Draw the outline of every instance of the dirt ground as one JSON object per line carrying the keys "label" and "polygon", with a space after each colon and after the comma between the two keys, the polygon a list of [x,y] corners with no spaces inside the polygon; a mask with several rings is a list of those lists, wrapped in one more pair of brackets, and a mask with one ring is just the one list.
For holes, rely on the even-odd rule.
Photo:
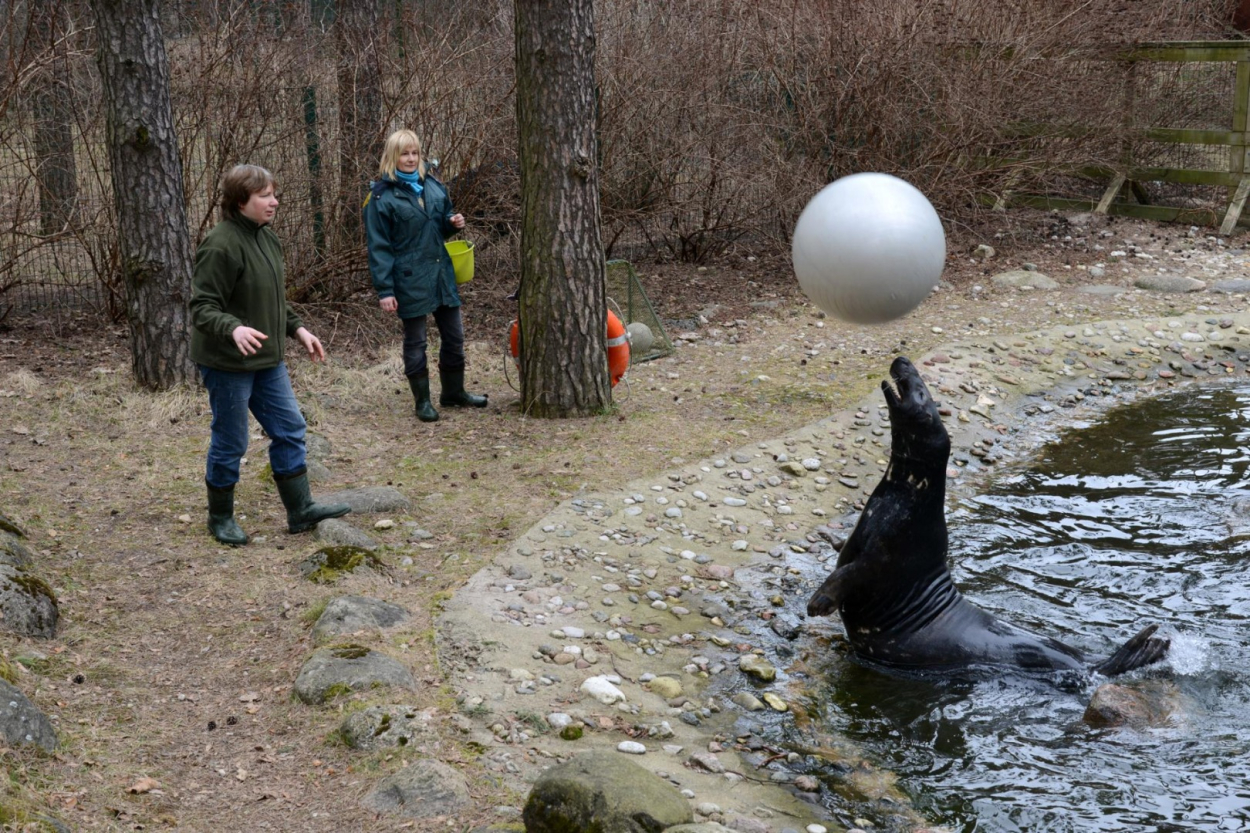
{"label": "dirt ground", "polygon": [[[418,424],[402,373],[394,327],[363,298],[358,310],[307,308],[306,321],[326,342],[333,360],[324,368],[296,359],[291,370],[314,432],[330,441],[329,478],[315,484],[317,493],[355,486],[394,486],[414,502],[390,529],[374,529],[375,516],[350,519],[385,543],[386,575],[350,576],[330,587],[302,580],[295,565],[318,546],[310,535],[289,536],[257,433],[237,492],[240,521],[255,539],[244,548],[222,548],[204,530],[203,462],[210,416],[202,390],[146,395],[130,382],[128,346],[122,327],[84,320],[57,333],[40,321],[8,321],[0,332],[0,511],[22,524],[39,559],[33,570],[56,588],[62,618],[57,638],[45,642],[0,635],[0,653],[22,671],[17,684],[56,723],[61,745],[54,755],[5,748],[5,806],[57,816],[76,830],[465,830],[514,818],[525,796],[479,766],[480,749],[468,742],[433,640],[438,605],[560,502],[787,432],[848,407],[876,386],[896,353],[919,355],[956,336],[1004,337],[1056,324],[1244,308],[1244,294],[1083,293],[1082,285],[1121,284],[1161,266],[1204,280],[1244,277],[1243,233],[1222,241],[1205,231],[1103,218],[1015,212],[954,236],[941,289],[912,315],[881,327],[852,327],[824,317],[802,298],[786,260],[738,250],[707,266],[636,264],[644,287],[679,346],[674,356],[633,366],[612,414],[582,421],[523,419],[504,371],[503,340],[516,276],[479,273],[465,297],[472,389],[489,393],[491,406],[480,412],[451,411],[439,423]],[[387,644],[420,681],[409,702],[429,713],[431,731],[420,747],[365,754],[345,747],[335,732],[345,713],[372,700],[357,694],[316,709],[293,700],[292,683],[313,647],[308,632],[329,599],[348,593],[373,595],[407,607],[414,616]],[[436,822],[374,817],[359,801],[380,778],[420,755],[447,761],[468,774],[475,810]],[[997,288],[988,276],[1030,263],[1062,285],[1052,293]],[[974,254],[980,242],[998,249],[987,262]]]}

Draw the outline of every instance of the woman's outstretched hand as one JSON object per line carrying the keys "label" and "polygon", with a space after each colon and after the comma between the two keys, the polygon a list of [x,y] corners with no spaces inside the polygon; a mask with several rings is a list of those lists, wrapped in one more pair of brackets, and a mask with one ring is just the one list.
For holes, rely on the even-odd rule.
{"label": "woman's outstretched hand", "polygon": [[241,324],[231,332],[232,339],[242,355],[247,356],[253,355],[261,349],[263,341],[269,338],[265,334],[253,328]]}

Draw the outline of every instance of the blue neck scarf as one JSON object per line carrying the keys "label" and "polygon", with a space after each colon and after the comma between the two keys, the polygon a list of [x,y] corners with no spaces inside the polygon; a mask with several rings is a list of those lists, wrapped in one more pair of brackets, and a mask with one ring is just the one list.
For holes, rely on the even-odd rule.
{"label": "blue neck scarf", "polygon": [[396,180],[409,186],[417,196],[421,196],[423,189],[423,183],[419,171],[411,173],[406,173],[400,170],[396,169],[395,174]]}

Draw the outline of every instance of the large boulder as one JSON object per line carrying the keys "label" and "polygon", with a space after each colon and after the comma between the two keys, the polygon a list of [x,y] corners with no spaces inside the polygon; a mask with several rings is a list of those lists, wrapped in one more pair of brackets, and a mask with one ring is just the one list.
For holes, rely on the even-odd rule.
{"label": "large boulder", "polygon": [[1029,270],[1013,270],[996,274],[989,279],[995,286],[1008,288],[1046,290],[1054,290],[1059,288],[1059,284],[1051,278],[1043,273]]}
{"label": "large boulder", "polygon": [[323,643],[338,637],[354,635],[363,632],[375,635],[380,631],[405,621],[410,615],[408,610],[400,606],[369,597],[355,596],[342,596],[331,601],[313,627],[312,636],[315,642]]}
{"label": "large boulder", "polygon": [[1109,728],[1126,727],[1137,729],[1159,727],[1172,724],[1183,718],[1184,708],[1182,695],[1176,685],[1170,681],[1160,680],[1142,680],[1129,683],[1107,683],[1098,687],[1094,693],[1083,717],[1085,723],[1095,728]]}
{"label": "large boulder", "polygon": [[338,696],[354,691],[371,690],[386,686],[415,690],[416,681],[409,669],[391,657],[356,645],[343,645],[317,651],[303,666],[294,684],[294,693],[302,702],[312,705],[320,705]]}
{"label": "large boulder", "polygon": [[320,496],[319,502],[326,504],[347,504],[354,514],[362,514],[388,512],[408,512],[411,508],[411,501],[394,487],[364,487],[344,490],[330,494]]}
{"label": "large boulder", "polygon": [[56,734],[50,720],[18,689],[6,681],[0,680],[0,736],[7,746],[35,745],[49,752],[53,751],[57,744]]}
{"label": "large boulder", "polygon": [[34,556],[29,549],[23,542],[19,534],[0,528],[0,564],[7,564],[22,570],[30,567]]}
{"label": "large boulder", "polygon": [[672,826],[693,822],[693,814],[688,802],[672,785],[615,752],[590,752],[546,770],[534,784],[525,806],[523,816],[527,833],[566,833],[570,831],[595,831],[599,833],[656,833]]}
{"label": "large boulder", "polygon": [[415,818],[427,818],[454,814],[470,806],[471,799],[465,777],[452,767],[437,761],[422,759],[412,763],[384,779],[363,799],[362,806],[376,812]]}
{"label": "large boulder", "polygon": [[23,635],[50,639],[55,636],[59,615],[58,601],[51,587],[45,582],[22,569],[0,562],[0,628]]}
{"label": "large boulder", "polygon": [[29,537],[24,529],[14,520],[2,512],[0,512],[0,531],[8,532],[19,537]]}
{"label": "large boulder", "polygon": [[340,725],[340,735],[350,748],[369,751],[384,748],[416,747],[420,738],[431,733],[432,710],[425,710],[412,706],[396,705],[374,706],[349,714]]}

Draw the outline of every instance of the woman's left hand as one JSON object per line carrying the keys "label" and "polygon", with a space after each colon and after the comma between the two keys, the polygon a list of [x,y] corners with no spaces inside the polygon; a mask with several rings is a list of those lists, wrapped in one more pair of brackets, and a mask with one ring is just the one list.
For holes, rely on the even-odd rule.
{"label": "woman's left hand", "polygon": [[465,227],[466,223],[465,219],[462,214],[457,213],[449,217],[449,221],[452,226],[457,229],[462,229]]}
{"label": "woman's left hand", "polygon": [[303,346],[311,359],[315,362],[325,361],[326,355],[325,350],[319,339],[305,328],[301,327],[296,331],[295,336]]}

